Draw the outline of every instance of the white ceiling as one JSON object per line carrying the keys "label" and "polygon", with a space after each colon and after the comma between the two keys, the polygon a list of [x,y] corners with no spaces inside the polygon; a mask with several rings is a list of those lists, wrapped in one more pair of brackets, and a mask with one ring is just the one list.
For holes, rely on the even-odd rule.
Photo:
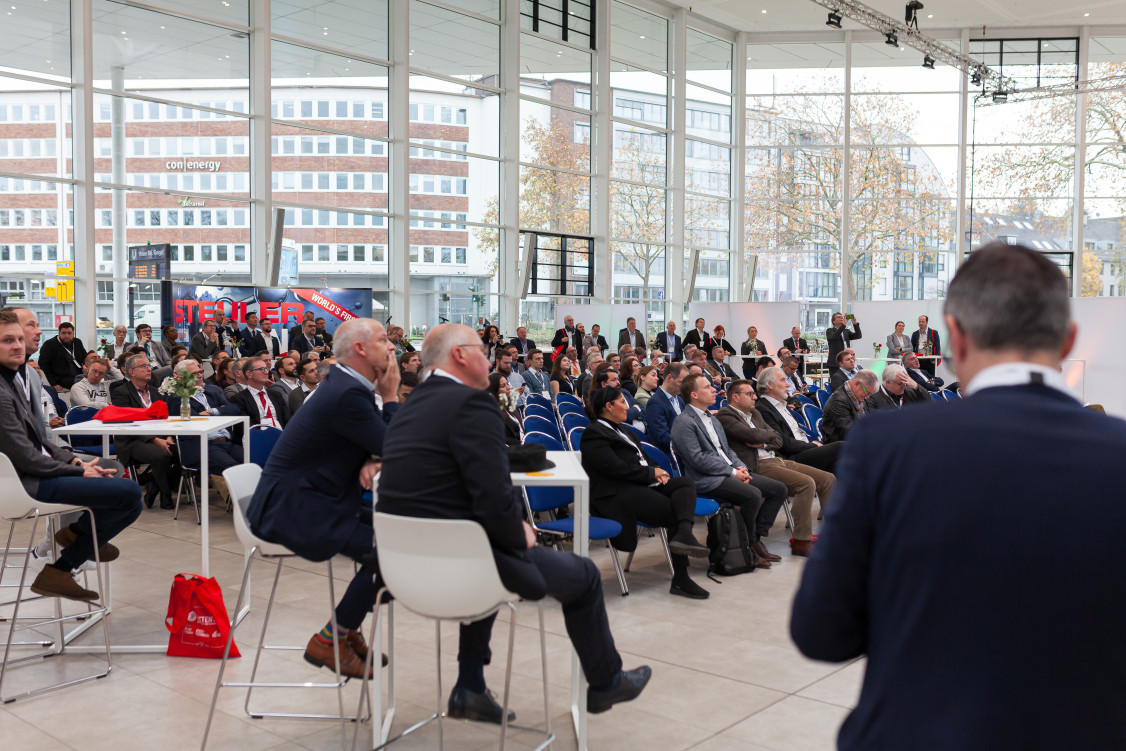
{"label": "white ceiling", "polygon": [[[1055,0],[923,0],[925,6],[919,15],[920,29],[925,32],[927,27],[948,29],[966,27],[976,28],[982,25],[1000,27],[1039,27],[1126,24],[1126,3],[1121,0],[1097,0],[1072,4]],[[825,30],[826,9],[810,0],[669,0],[674,3],[691,9],[697,14],[741,31],[763,32]],[[906,3],[901,0],[868,0],[865,4],[893,18],[902,20]],[[845,28],[851,24],[846,19]]]}

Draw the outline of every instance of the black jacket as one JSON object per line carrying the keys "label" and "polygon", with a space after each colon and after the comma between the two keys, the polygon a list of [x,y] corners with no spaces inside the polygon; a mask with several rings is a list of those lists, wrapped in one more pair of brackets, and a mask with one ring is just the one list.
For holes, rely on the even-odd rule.
{"label": "black jacket", "polygon": [[[110,389],[110,396],[111,404],[118,407],[137,408],[143,409],[145,406],[131,381],[127,379],[119,382],[121,386]],[[131,464],[132,451],[136,446],[150,441],[154,437],[166,437],[159,433],[141,436],[118,434],[114,436],[113,441],[120,461],[127,465]],[[150,382],[148,390],[150,404],[159,401],[167,401]]]}
{"label": "black jacket", "polygon": [[794,438],[791,430],[775,407],[764,398],[760,398],[756,405],[756,409],[763,419],[765,423],[781,436],[782,440],[781,448],[777,450],[783,459],[793,459],[801,453],[814,447],[812,443]]}
{"label": "black jacket", "polygon": [[822,434],[826,443],[845,440],[854,422],[861,414],[847,384],[833,392],[825,406],[822,419]]}
{"label": "black jacket", "polygon": [[595,515],[618,521],[622,526],[622,533],[613,539],[614,548],[628,552],[636,549],[636,516],[627,504],[619,504],[616,500],[656,481],[656,463],[646,457],[648,467],[641,464],[638,452],[641,448],[640,439],[631,431],[624,427],[616,431],[596,420],[591,422],[583,432],[580,448],[583,467],[590,479],[591,509]]}
{"label": "black jacket", "polygon": [[[74,337],[69,348],[65,347],[56,336],[43,343],[40,350],[38,362],[48,384],[52,386],[61,386],[67,389],[71,388],[76,378],[82,374],[82,366],[88,353],[80,339]],[[70,351],[74,353],[73,358]]]}
{"label": "black jacket", "polygon": [[[882,385],[876,393],[866,398],[865,402],[867,410],[894,410],[900,408]],[[925,388],[920,387],[915,389],[905,388],[902,397],[901,406],[925,403],[932,400]]]}

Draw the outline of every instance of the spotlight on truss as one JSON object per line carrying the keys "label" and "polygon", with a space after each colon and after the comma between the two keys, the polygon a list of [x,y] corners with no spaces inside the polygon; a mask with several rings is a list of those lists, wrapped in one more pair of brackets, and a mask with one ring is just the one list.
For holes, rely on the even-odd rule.
{"label": "spotlight on truss", "polygon": [[918,0],[909,0],[905,8],[905,23],[908,28],[913,28],[918,31],[918,11],[924,8],[923,3]]}
{"label": "spotlight on truss", "polygon": [[970,81],[971,85],[976,86],[980,86],[983,80],[981,72],[976,69],[971,75]]}
{"label": "spotlight on truss", "polygon": [[828,14],[828,18],[826,25],[832,28],[838,29],[842,29],[842,15],[831,10]]}
{"label": "spotlight on truss", "polygon": [[935,59],[928,54],[925,54],[923,60],[922,67],[933,70],[935,66]]}
{"label": "spotlight on truss", "polygon": [[898,38],[896,34],[892,32],[888,32],[886,35],[886,39],[885,43],[886,45],[898,48],[899,47]]}
{"label": "spotlight on truss", "polygon": [[1008,92],[1002,91],[997,91],[993,92],[992,97],[993,102],[999,104],[1007,102],[1008,98]]}

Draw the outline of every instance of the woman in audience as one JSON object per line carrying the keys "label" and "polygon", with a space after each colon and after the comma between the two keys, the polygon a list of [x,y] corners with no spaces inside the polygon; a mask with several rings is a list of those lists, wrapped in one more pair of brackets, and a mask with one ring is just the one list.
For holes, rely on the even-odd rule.
{"label": "woman in audience", "polygon": [[556,358],[552,366],[550,381],[550,385],[553,397],[557,397],[559,393],[575,394],[575,388],[574,381],[571,375],[571,359],[564,355]]}
{"label": "woman in audience", "polygon": [[224,358],[220,363],[216,371],[215,378],[215,383],[222,391],[235,383],[230,372],[231,364],[236,361],[232,358]]}
{"label": "woman in audience", "polygon": [[[709,349],[719,346],[722,347],[727,355],[735,355],[736,351],[727,339],[725,339],[725,328],[721,325],[716,325],[714,329],[713,343]],[[711,353],[710,351],[706,353],[710,357]]]}
{"label": "woman in audience", "polygon": [[659,371],[657,367],[653,366],[646,366],[639,369],[634,375],[634,381],[636,385],[635,399],[642,408],[645,408],[650,398],[659,386]]}
{"label": "woman in audience", "polygon": [[583,432],[581,447],[582,464],[590,480],[591,509],[593,514],[618,521],[622,526],[622,533],[611,541],[615,548],[628,552],[636,549],[638,521],[666,528],[674,571],[670,593],[695,599],[705,599],[709,593],[690,579],[688,572],[688,556],[707,557],[708,549],[695,538],[692,530],[696,503],[695,484],[688,478],[672,478],[643,452],[640,441],[629,429],[622,426],[628,412],[627,400],[620,388],[604,387],[590,392],[586,409],[592,421]]}
{"label": "woman in audience", "polygon": [[905,325],[903,321],[897,321],[894,328],[894,333],[888,335],[886,342],[887,352],[885,357],[889,359],[894,359],[898,361],[904,354],[911,351],[911,341],[910,337],[904,335],[904,331]]}
{"label": "woman in audience", "polygon": [[638,360],[635,356],[628,356],[623,359],[620,371],[620,380],[622,384],[622,388],[636,398],[637,385],[634,380],[634,375],[639,367]]}
{"label": "woman in audience", "polygon": [[483,341],[486,345],[486,354],[490,362],[495,363],[496,355],[496,350],[502,343],[498,328],[497,326],[491,324],[486,326]]}
{"label": "woman in audience", "polygon": [[487,390],[497,401],[504,419],[506,446],[515,446],[522,444],[523,434],[521,422],[516,410],[517,400],[511,391],[507,380],[503,375],[497,372],[489,373],[489,383]]}

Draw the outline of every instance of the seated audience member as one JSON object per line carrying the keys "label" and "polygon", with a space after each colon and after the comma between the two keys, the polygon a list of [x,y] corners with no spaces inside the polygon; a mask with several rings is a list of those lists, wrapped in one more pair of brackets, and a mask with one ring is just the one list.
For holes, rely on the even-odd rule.
{"label": "seated audience member", "polygon": [[[379,482],[377,511],[418,517],[474,520],[482,526],[494,548],[498,571],[504,587],[530,600],[549,595],[561,602],[567,629],[590,687],[587,694],[587,711],[596,714],[639,695],[651,675],[648,666],[623,673],[621,658],[614,646],[604,605],[600,572],[590,559],[535,546],[535,534],[523,517],[523,505],[510,482],[501,416],[487,392],[489,364],[471,328],[454,324],[434,326],[423,343],[424,365],[432,371],[391,423],[383,451],[384,464]],[[461,627],[458,678],[449,698],[448,716],[500,723],[502,710],[487,692],[483,670],[490,657],[489,643],[495,614]]]}
{"label": "seated audience member", "polygon": [[581,451],[583,467],[590,479],[591,510],[594,515],[619,521],[623,532],[611,540],[615,548],[628,553],[636,549],[638,522],[664,527],[667,532],[674,573],[669,593],[696,599],[706,599],[710,594],[689,578],[688,557],[707,557],[708,549],[697,540],[692,532],[696,502],[696,490],[693,481],[685,477],[673,478],[646,455],[637,436],[622,425],[627,421],[629,408],[623,392],[611,385],[594,389],[586,408],[592,421],[583,432]]}
{"label": "seated audience member", "polygon": [[866,398],[878,392],[878,379],[874,371],[862,370],[849,380],[831,395],[825,406],[822,421],[822,435],[827,442],[844,441],[854,421],[867,412]]}
{"label": "seated audience member", "polygon": [[515,400],[509,398],[512,394],[507,381],[501,373],[495,371],[489,374],[489,384],[486,391],[496,400],[502,413],[505,432],[505,442],[507,446],[516,446],[521,444],[523,440],[523,431],[520,417],[515,407]]}
{"label": "seated audience member", "polygon": [[931,375],[920,367],[920,362],[916,353],[908,352],[902,356],[903,365],[910,377],[918,384],[928,391],[941,391],[945,381],[940,377]]}
{"label": "seated audience member", "polygon": [[570,394],[575,394],[575,385],[571,375],[573,370],[569,356],[562,356],[557,358],[553,363],[550,380],[550,386],[553,399],[561,393]]}
{"label": "seated audience member", "polygon": [[[621,389],[620,373],[608,363],[602,363],[596,370],[592,382],[591,389],[609,387]],[[644,429],[644,411],[628,392],[622,391],[628,407],[626,421],[634,425],[640,429]]]}
{"label": "seated audience member", "polygon": [[76,382],[71,390],[71,401],[73,407],[93,407],[99,409],[109,404],[109,393],[108,384],[105,379],[109,369],[109,364],[105,359],[97,358],[90,361],[88,370],[85,379]]}
{"label": "seated audience member", "polygon": [[418,377],[415,373],[407,372],[400,373],[400,383],[397,390],[398,400],[400,404],[404,403],[407,398],[413,390],[420,382]]}
{"label": "seated audience member", "polygon": [[635,399],[637,386],[634,377],[636,371],[640,366],[640,362],[636,356],[632,355],[624,358],[619,368],[618,368],[622,384],[621,388],[628,393]]}
{"label": "seated audience member", "polygon": [[[405,336],[405,332],[403,328],[398,326],[391,326],[388,332],[388,338],[395,345],[396,357],[400,356],[404,352],[414,352],[415,348]],[[482,337],[484,331],[482,329]]]}
{"label": "seated audience member", "polygon": [[578,351],[573,347],[569,347],[565,353],[570,362],[570,373],[573,381],[578,379],[582,372],[581,362],[578,358]]}
{"label": "seated audience member", "polygon": [[685,405],[680,395],[681,384],[688,372],[688,368],[682,363],[673,362],[667,366],[662,384],[653,392],[646,405],[646,433],[651,443],[669,453],[671,444],[671,431],[674,420],[684,411]]}
{"label": "seated audience member", "polygon": [[917,404],[929,402],[930,398],[925,390],[910,377],[902,366],[893,363],[886,366],[881,375],[880,389],[866,399],[866,408],[870,410],[893,409],[900,409],[906,404]]}
{"label": "seated audience member", "polygon": [[849,380],[862,370],[862,366],[857,365],[855,351],[850,348],[846,348],[837,354],[835,360],[837,368],[832,374],[830,381],[830,389],[834,391],[838,390],[842,384]]}
{"label": "seated audience member", "polygon": [[[335,337],[326,330],[326,319],[322,317],[318,317],[314,319],[317,335],[320,336],[325,343],[326,351],[331,350],[332,344]],[[396,327],[401,332],[401,327]]]}
{"label": "seated audience member", "polygon": [[202,329],[192,337],[190,351],[199,355],[205,359],[215,357],[218,352],[225,352],[214,320],[208,320],[203,323]]}
{"label": "seated audience member", "polygon": [[97,556],[103,563],[117,559],[120,551],[109,542],[141,514],[140,489],[132,480],[119,478],[123,466],[111,460],[95,458],[85,462],[72,453],[48,440],[44,426],[34,415],[25,389],[32,382],[26,368],[25,330],[15,310],[2,310],[0,314],[0,450],[11,462],[25,491],[33,498],[46,503],[79,503],[92,509],[94,526],[86,512],[55,534],[55,542],[62,548],[57,561],[45,564],[30,584],[30,590],[38,595],[84,601],[96,600],[100,595],[81,586],[72,574],[95,555],[92,530],[96,526],[99,545]]}
{"label": "seated audience member", "polygon": [[306,358],[300,361],[298,369],[299,386],[290,393],[287,402],[287,407],[292,417],[302,405],[309,395],[317,388],[320,381],[319,366],[314,360]]}
{"label": "seated audience member", "polygon": [[[640,347],[636,347],[633,349],[632,356],[634,357],[641,363],[645,363],[647,359],[648,355],[648,351],[644,348]],[[628,355],[623,355],[623,357],[630,356]]]}
{"label": "seated audience member", "polygon": [[696,349],[693,353],[692,359],[685,362],[689,365],[690,372],[696,372],[705,375],[714,388],[719,389],[719,385],[716,380],[708,371],[707,364],[707,359],[704,350],[700,349]]}
{"label": "seated audience member", "polygon": [[[782,483],[793,500],[792,507],[795,528],[790,542],[792,555],[807,556],[812,548],[813,495],[816,491],[822,511],[830,501],[835,485],[835,475],[807,465],[781,458],[777,452],[782,448],[782,437],[768,425],[756,408],[757,397],[750,381],[740,380],[732,383],[728,391],[728,405],[720,410],[717,417],[723,427],[732,450],[742,459],[751,472]],[[764,492],[764,504],[758,515],[755,552],[770,561],[781,560],[767,551],[760,539],[768,534],[785,497],[770,509],[770,500]]]}
{"label": "seated audience member", "polygon": [[584,362],[584,370],[576,384],[576,395],[580,396],[584,401],[589,393],[595,369],[604,362],[604,358],[600,354],[594,353],[588,355]]}
{"label": "seated audience member", "polygon": [[776,367],[776,362],[771,357],[767,356],[758,359],[756,366],[755,378],[752,381],[757,383],[757,379],[764,369]]}
{"label": "seated audience member", "polygon": [[[190,372],[196,375],[199,384],[197,393],[190,398],[189,404],[192,415],[218,416],[233,416],[242,414],[238,407],[228,402],[217,387],[204,383],[200,366],[192,359],[186,359],[176,365],[175,373]],[[224,428],[207,434],[209,474],[221,476],[223,471],[244,462],[243,446],[231,440],[233,436],[230,429]],[[180,438],[179,445],[181,462],[188,467],[201,467],[199,439],[193,436]],[[170,414],[178,414],[181,407],[181,398],[176,396],[167,397]]]}
{"label": "seated audience member", "polygon": [[295,336],[291,335],[289,343],[292,349],[296,350],[299,354],[303,355],[309,352],[323,353],[326,348],[323,338],[316,334],[314,321],[310,319],[303,322],[299,333]]}
{"label": "seated audience member", "polygon": [[122,355],[127,353],[132,344],[125,341],[127,336],[127,327],[121,324],[117,324],[113,329],[113,341],[109,342],[112,347],[112,351],[105,352],[106,359],[114,361]]}
{"label": "seated audience member", "polygon": [[81,375],[82,365],[88,353],[80,339],[76,338],[74,325],[68,321],[64,321],[58,325],[58,334],[44,342],[39,349],[39,365],[46,382],[58,392],[69,391],[75,380]]}
{"label": "seated audience member", "polygon": [[231,368],[235,361],[228,355],[224,351],[221,357],[218,355],[211,360],[214,368],[214,373],[207,381],[223,390],[235,383],[233,376],[231,372]]}
{"label": "seated audience member", "polygon": [[[695,482],[697,492],[728,502],[738,507],[749,534],[754,535],[758,527],[757,518],[765,497],[769,497],[775,515],[786,498],[786,488],[782,483],[760,475],[753,477],[745,464],[729,446],[721,424],[707,409],[715,403],[715,389],[705,377],[690,374],[681,384],[681,395],[688,407],[674,421],[672,429],[672,443],[685,474]],[[759,567],[770,568],[770,560],[760,559]]]}
{"label": "seated audience member", "polygon": [[275,380],[269,390],[278,394],[286,402],[291,392],[298,387],[297,368],[297,361],[287,355],[277,359],[274,365]]}
{"label": "seated audience member", "polygon": [[543,370],[544,356],[540,350],[534,348],[525,357],[526,370],[521,374],[524,382],[526,394],[534,393],[551,397],[550,375]]}
{"label": "seated audience member", "polygon": [[[387,426],[400,407],[396,401],[399,376],[393,345],[381,324],[371,319],[355,318],[340,325],[334,339],[338,360],[318,390],[318,396],[304,404],[295,415],[290,429],[283,432],[267,462],[246,515],[253,531],[265,540],[280,543],[306,559],[321,562],[341,553],[362,565],[349,584],[334,613],[338,635],[331,620],[309,640],[304,657],[307,662],[353,677],[362,677],[368,648],[359,629],[373,606],[380,583],[376,580],[377,562],[373,546],[374,530],[362,513],[362,491],[369,488],[381,465],[371,457],[384,455]],[[317,481],[308,484],[311,457],[316,461]],[[376,406],[374,396],[378,393],[384,403],[382,410]],[[342,644],[334,650],[334,640]]]}
{"label": "seated audience member", "polygon": [[516,398],[519,406],[523,406],[526,402],[524,395],[525,389],[522,376],[515,371],[515,357],[512,351],[506,347],[497,351],[495,363],[495,372],[505,378],[508,384],[508,389]]}
{"label": "seated audience member", "polygon": [[[178,464],[174,439],[167,435],[137,435],[130,433],[116,435],[113,440],[119,459],[128,466],[148,465],[150,477],[144,497],[145,506],[152,507],[159,492],[161,509],[174,509],[170,486],[178,480]],[[152,366],[144,355],[130,355],[125,364],[126,379],[122,387],[114,389],[111,395],[111,402],[114,406],[130,408],[147,409],[155,402],[164,400],[151,381]]]}
{"label": "seated audience member", "polygon": [[288,405],[279,395],[268,391],[268,380],[269,368],[260,358],[245,358],[247,364],[245,372],[246,388],[238,393],[229,401],[248,417],[250,426],[261,424],[283,429],[288,419]]}
{"label": "seated audience member", "polygon": [[690,344],[683,346],[683,358],[682,362],[690,362],[694,360],[694,353],[699,348],[695,345]]}
{"label": "seated audience member", "polygon": [[784,346],[779,348],[776,352],[776,356],[779,362],[783,362],[792,355],[791,350]]}
{"label": "seated audience member", "polygon": [[179,332],[175,325],[170,324],[161,326],[161,344],[168,350],[170,355],[175,355],[174,347],[179,346],[183,346],[178,344],[179,336]]}
{"label": "seated audience member", "polygon": [[135,327],[135,344],[143,349],[146,357],[154,369],[170,365],[171,359],[171,352],[161,344],[153,341],[152,328],[149,324],[142,323]]}
{"label": "seated audience member", "polygon": [[660,374],[657,367],[653,366],[646,366],[638,368],[634,374],[635,391],[634,393],[637,403],[645,410],[651,397],[659,387],[660,379]]}
{"label": "seated audience member", "polygon": [[[611,353],[604,358],[604,362],[620,372],[620,368],[622,359],[625,355],[618,353]],[[623,351],[628,348],[623,347]],[[632,353],[632,349],[627,351]]]}
{"label": "seated audience member", "polygon": [[527,329],[523,325],[517,328],[516,337],[510,339],[509,343],[516,348],[516,361],[520,368],[525,368],[527,364],[527,356],[530,351],[536,348],[536,342],[527,337]]}
{"label": "seated audience member", "polygon": [[250,365],[252,358],[240,358],[236,359],[232,358],[232,364],[230,370],[234,382],[223,389],[224,395],[229,401],[234,399],[237,394],[246,389],[246,376],[245,371]]}
{"label": "seated audience member", "polygon": [[[809,395],[811,392],[808,384],[800,372],[800,359],[794,356],[790,356],[781,361],[781,369],[787,380],[787,393],[792,397],[799,395]],[[761,372],[758,377],[761,378]]]}
{"label": "seated audience member", "polygon": [[[706,362],[705,366],[708,373],[712,377],[713,381],[718,381],[721,387],[724,388],[733,380],[739,377],[725,360],[727,353],[723,347],[718,345],[712,349],[712,359]],[[722,331],[722,326],[716,328]]]}
{"label": "seated audience member", "polygon": [[398,365],[400,373],[409,372],[418,375],[421,364],[421,357],[419,353],[415,351],[407,351],[398,357]]}
{"label": "seated audience member", "polygon": [[784,372],[776,367],[762,371],[755,388],[759,397],[755,407],[765,422],[782,437],[782,446],[776,453],[783,458],[829,472],[833,472],[842,443],[831,443],[824,445],[817,441],[810,441],[787,406],[787,387]]}

